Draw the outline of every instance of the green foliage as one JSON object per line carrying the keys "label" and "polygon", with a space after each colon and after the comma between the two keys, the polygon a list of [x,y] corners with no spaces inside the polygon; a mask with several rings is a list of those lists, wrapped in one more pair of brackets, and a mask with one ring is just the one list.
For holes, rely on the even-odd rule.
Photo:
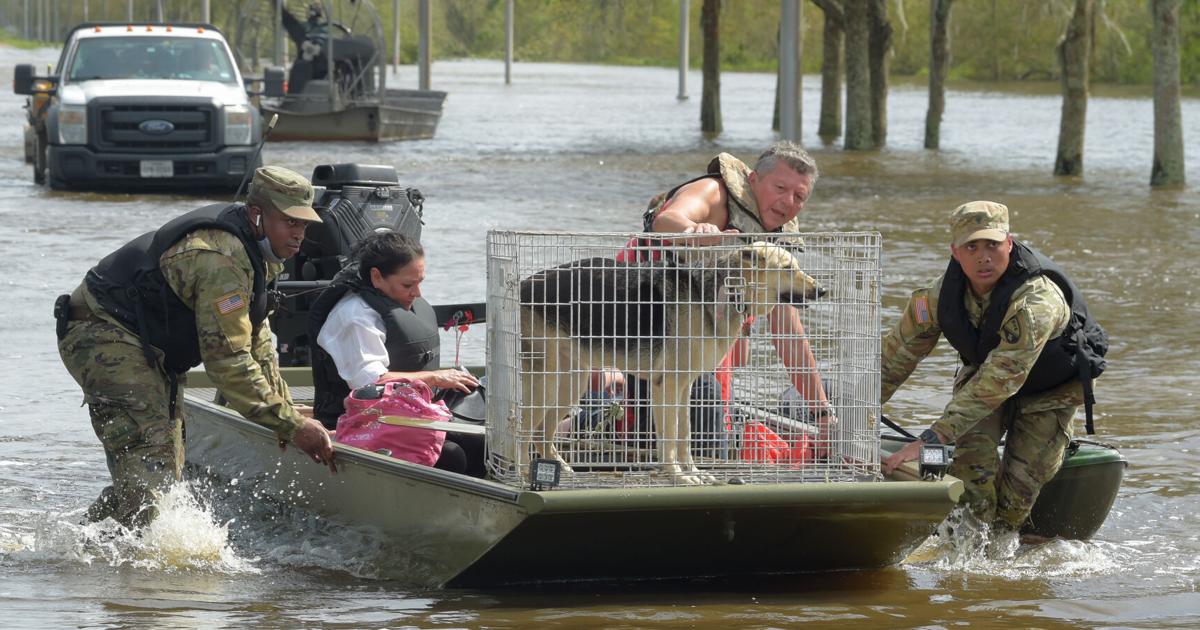
{"label": "green foliage", "polygon": [[[673,66],[677,63],[679,0],[515,0],[515,55],[519,60]],[[1055,50],[1075,0],[955,0],[950,23],[951,78],[989,81],[1057,78],[1059,72]],[[1148,83],[1152,75],[1150,37],[1152,28],[1148,0],[1098,0],[1092,75],[1095,82]],[[504,52],[504,0],[432,0],[433,58],[475,57],[500,58]],[[780,0],[723,0],[720,17],[722,70],[773,71],[776,67]],[[927,76],[929,60],[929,0],[895,0],[889,4],[894,44],[891,71],[897,75]],[[242,52],[257,50],[260,57],[270,57],[273,49],[273,0],[212,0],[213,21]],[[1181,79],[1185,85],[1200,82],[1200,0],[1183,0],[1180,19]],[[824,14],[813,2],[802,0],[803,69],[811,74],[820,71]],[[414,63],[418,52],[417,0],[400,0],[401,63]],[[700,67],[703,47],[700,19],[702,0],[689,0],[691,68]],[[90,20],[125,20],[125,0],[90,0]],[[168,21],[199,20],[199,0],[162,0]],[[60,30],[83,19],[82,1],[60,0]],[[390,59],[393,0],[372,0],[380,16]],[[6,13],[8,34],[0,35],[0,43],[21,45],[13,34],[20,30],[19,9]],[[153,19],[157,0],[133,0],[135,20]],[[302,14],[309,0],[284,0],[293,13]],[[347,0],[337,0],[336,4],[354,6]]]}

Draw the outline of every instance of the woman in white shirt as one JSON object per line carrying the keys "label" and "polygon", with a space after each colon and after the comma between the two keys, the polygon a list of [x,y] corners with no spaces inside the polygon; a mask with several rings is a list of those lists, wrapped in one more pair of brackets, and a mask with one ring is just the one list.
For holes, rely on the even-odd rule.
{"label": "woman in white shirt", "polygon": [[[316,388],[315,416],[331,429],[343,411],[343,400],[350,391],[373,383],[399,377],[423,381],[433,389],[454,389],[467,393],[478,387],[478,379],[462,369],[439,369],[440,341],[438,325],[432,308],[421,296],[420,286],[425,276],[424,250],[418,242],[397,232],[375,233],[362,240],[352,254],[354,262],[337,274],[331,284],[316,301],[310,313],[309,331],[318,340],[313,359],[314,384]],[[449,434],[437,467],[455,471],[480,473],[482,466],[482,446],[467,436]]]}

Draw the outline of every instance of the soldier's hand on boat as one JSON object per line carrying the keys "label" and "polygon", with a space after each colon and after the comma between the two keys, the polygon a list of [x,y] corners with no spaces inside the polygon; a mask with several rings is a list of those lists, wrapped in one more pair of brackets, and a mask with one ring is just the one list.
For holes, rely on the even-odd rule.
{"label": "soldier's hand on boat", "polygon": [[[321,423],[308,417],[305,422],[294,434],[291,441],[295,446],[308,455],[316,462],[327,465],[332,473],[336,473],[336,467],[331,438],[328,432]],[[282,440],[280,446],[285,446]]]}
{"label": "soldier's hand on boat", "polygon": [[426,384],[437,388],[458,390],[464,393],[469,393],[479,386],[479,380],[471,373],[464,370],[450,368],[432,371],[422,379]]}
{"label": "soldier's hand on boat", "polygon": [[884,475],[890,475],[897,468],[905,462],[917,460],[920,454],[923,443],[921,440],[913,440],[900,449],[900,450],[886,458],[882,462]]}

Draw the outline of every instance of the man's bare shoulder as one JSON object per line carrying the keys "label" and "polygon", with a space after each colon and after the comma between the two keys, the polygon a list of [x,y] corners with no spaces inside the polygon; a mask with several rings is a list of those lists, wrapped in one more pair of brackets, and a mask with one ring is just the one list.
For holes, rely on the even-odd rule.
{"label": "man's bare shoulder", "polygon": [[717,177],[707,177],[682,186],[673,196],[674,200],[686,199],[707,202],[711,205],[716,204],[724,205],[727,195],[725,187]]}

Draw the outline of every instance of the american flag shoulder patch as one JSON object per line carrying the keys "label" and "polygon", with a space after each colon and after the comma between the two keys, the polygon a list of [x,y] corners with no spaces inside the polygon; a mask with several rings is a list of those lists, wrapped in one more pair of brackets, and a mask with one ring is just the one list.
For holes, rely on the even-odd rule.
{"label": "american flag shoulder patch", "polygon": [[239,292],[233,292],[219,298],[216,302],[216,310],[222,315],[227,315],[236,311],[244,307],[246,303]]}
{"label": "american flag shoulder patch", "polygon": [[926,295],[919,295],[914,300],[914,314],[916,323],[921,324],[926,324],[931,322],[929,309],[928,296]]}

